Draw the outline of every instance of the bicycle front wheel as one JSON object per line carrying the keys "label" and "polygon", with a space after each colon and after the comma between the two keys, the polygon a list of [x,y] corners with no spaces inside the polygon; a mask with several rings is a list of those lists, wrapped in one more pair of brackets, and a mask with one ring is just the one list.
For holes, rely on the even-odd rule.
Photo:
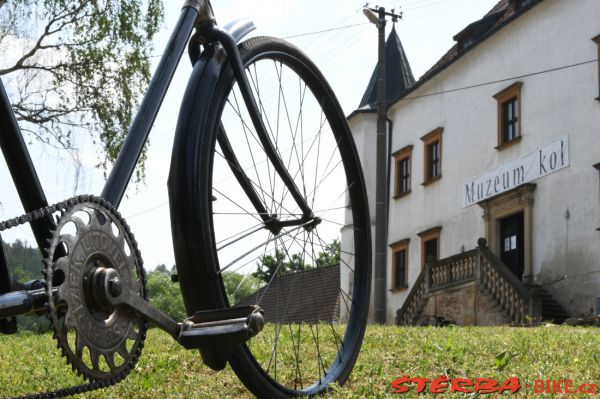
{"label": "bicycle front wheel", "polygon": [[[225,306],[257,304],[265,310],[266,326],[262,332],[246,344],[235,348],[229,363],[242,381],[256,396],[272,398],[319,394],[332,382],[344,383],[357,359],[364,333],[368,311],[370,282],[370,240],[368,208],[360,164],[345,117],[332,91],[314,64],[299,50],[281,40],[270,38],[253,38],[240,45],[243,63],[270,140],[276,152],[313,214],[307,221],[290,192],[290,188],[273,167],[253,126],[230,67],[226,65],[218,79],[206,127],[208,136],[201,151],[199,167],[199,193],[204,193],[205,217],[203,251],[206,263],[215,267],[221,303]],[[198,295],[192,291],[183,295]],[[272,227],[275,219],[279,227]]]}

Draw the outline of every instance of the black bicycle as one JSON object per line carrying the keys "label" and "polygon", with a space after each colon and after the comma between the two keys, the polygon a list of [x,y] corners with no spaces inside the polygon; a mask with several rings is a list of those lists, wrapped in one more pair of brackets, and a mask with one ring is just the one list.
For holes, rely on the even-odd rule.
{"label": "black bicycle", "polygon": [[[369,212],[360,163],[344,114],[332,91],[318,69],[300,50],[279,39],[258,36],[239,43],[255,26],[245,19],[218,27],[209,0],[186,0],[180,17],[101,195],[82,195],[48,206],[6,93],[0,81],[0,146],[27,215],[0,222],[0,231],[29,222],[44,259],[42,279],[23,283],[13,282],[3,245],[0,260],[0,332],[15,333],[17,314],[48,315],[60,349],[74,370],[89,380],[87,384],[28,397],[61,397],[112,385],[126,377],[139,358],[149,323],[161,328],[187,349],[199,349],[206,364],[217,371],[229,363],[246,387],[257,396],[270,398],[308,396],[323,393],[332,382],[344,383],[356,361],[364,334],[369,305],[371,270]],[[176,129],[168,185],[173,241],[179,284],[189,318],[179,323],[147,303],[145,274],[138,245],[125,220],[117,211],[171,79],[186,46],[194,68],[183,98]]]}

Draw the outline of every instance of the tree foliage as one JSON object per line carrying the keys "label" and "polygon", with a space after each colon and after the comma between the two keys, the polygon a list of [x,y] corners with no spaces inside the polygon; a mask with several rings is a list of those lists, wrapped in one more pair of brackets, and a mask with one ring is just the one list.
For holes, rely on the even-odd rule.
{"label": "tree foliage", "polygon": [[331,265],[336,265],[340,263],[340,255],[341,245],[339,239],[335,239],[324,248],[324,252],[320,252],[315,262],[317,265],[319,267]]}
{"label": "tree foliage", "polygon": [[[83,131],[89,133],[95,142],[100,142],[104,155],[100,165],[105,166],[116,158],[141,96],[149,82],[151,42],[157,32],[163,17],[163,0],[9,0],[0,11],[0,50],[4,53],[0,65],[0,76],[5,84],[10,80],[9,89],[13,108],[23,130],[42,142],[62,148],[73,149],[73,133]],[[143,178],[143,161],[135,174],[138,179]]]}
{"label": "tree foliage", "polygon": [[335,239],[324,247],[324,251],[318,253],[313,265],[306,262],[307,258],[300,253],[296,253],[290,254],[283,250],[276,248],[274,254],[269,254],[261,256],[259,262],[257,262],[257,269],[251,276],[268,283],[272,280],[274,276],[297,272],[312,269],[316,267],[321,267],[340,264],[340,251],[341,247],[339,239]]}
{"label": "tree foliage", "polygon": [[157,272],[159,272],[168,276],[172,275],[171,274],[167,268],[165,264],[159,264],[155,269],[154,271]]}
{"label": "tree foliage", "polygon": [[223,274],[223,280],[228,296],[230,306],[234,306],[255,292],[260,288],[260,280],[252,275],[245,276],[241,274],[233,272],[225,271]]}
{"label": "tree foliage", "polygon": [[178,322],[184,320],[186,317],[186,313],[179,286],[171,281],[169,275],[159,271],[154,271],[147,274],[147,284],[149,300],[152,305],[161,310]]}
{"label": "tree foliage", "polygon": [[5,249],[11,270],[13,280],[21,282],[43,278],[41,271],[43,267],[41,254],[37,248],[32,248],[25,242],[17,239],[13,244],[7,243],[5,245]]}
{"label": "tree foliage", "polygon": [[[43,267],[41,254],[37,248],[30,247],[25,241],[17,240],[13,243],[6,243],[4,247],[11,270],[12,279],[21,283],[29,281],[43,278],[41,271]],[[30,316],[17,316],[18,330],[25,330],[37,333],[44,333],[50,329],[50,325],[49,321],[46,317]]]}

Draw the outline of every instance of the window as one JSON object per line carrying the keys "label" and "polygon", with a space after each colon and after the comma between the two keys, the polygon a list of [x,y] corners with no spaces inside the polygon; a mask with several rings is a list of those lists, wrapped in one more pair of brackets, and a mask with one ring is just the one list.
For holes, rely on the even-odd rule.
{"label": "window", "polygon": [[443,128],[439,127],[421,138],[424,143],[424,186],[438,180],[441,176],[442,148],[442,138]]}
{"label": "window", "polygon": [[521,138],[521,92],[522,82],[517,82],[493,96],[497,100],[498,106],[498,146],[495,148],[499,150],[509,145],[519,141]]}
{"label": "window", "polygon": [[413,146],[409,145],[393,154],[395,161],[395,185],[394,198],[399,198],[411,192],[411,168],[412,150]]}
{"label": "window", "polygon": [[421,269],[423,270],[427,262],[431,261],[435,261],[439,259],[439,248],[440,234],[442,227],[438,226],[427,230],[422,232],[418,234],[421,239]]}
{"label": "window", "polygon": [[599,59],[598,66],[598,80],[599,96],[595,99],[598,101],[600,101],[600,35],[599,35],[592,39],[596,44],[598,49],[598,61]]}
{"label": "window", "polygon": [[518,122],[519,118],[518,105],[518,100],[516,96],[504,102],[502,111],[503,115],[503,119],[502,134],[503,134],[502,141],[507,142],[517,138],[519,135],[519,126]]}
{"label": "window", "polygon": [[408,251],[409,239],[405,239],[390,246],[393,254],[392,259],[392,284],[391,291],[396,291],[406,289],[408,286]]}

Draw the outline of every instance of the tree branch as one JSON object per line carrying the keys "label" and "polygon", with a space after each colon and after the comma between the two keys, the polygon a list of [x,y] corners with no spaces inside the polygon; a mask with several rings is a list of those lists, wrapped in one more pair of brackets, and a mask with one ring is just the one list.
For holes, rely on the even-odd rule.
{"label": "tree branch", "polygon": [[[25,62],[35,56],[38,51],[44,48],[43,41],[48,37],[61,31],[68,25],[74,23],[87,16],[92,16],[89,14],[83,14],[85,15],[77,19],[77,15],[82,11],[85,6],[86,2],[81,1],[78,7],[63,14],[54,15],[46,25],[43,32],[38,39],[32,48],[26,53],[11,67],[4,69],[0,69],[0,75],[2,75],[26,68]],[[67,18],[71,15],[71,19],[64,22],[55,29],[51,30],[52,26],[63,19]]]}

